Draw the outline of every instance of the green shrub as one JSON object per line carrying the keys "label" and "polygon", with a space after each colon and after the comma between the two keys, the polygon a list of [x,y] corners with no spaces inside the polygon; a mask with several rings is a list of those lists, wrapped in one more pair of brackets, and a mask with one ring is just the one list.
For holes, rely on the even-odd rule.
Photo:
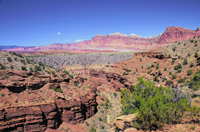
{"label": "green shrub", "polygon": [[151,64],[151,67],[154,67],[154,64]]}
{"label": "green shrub", "polygon": [[167,68],[164,68],[164,71],[167,71]]}
{"label": "green shrub", "polygon": [[96,128],[94,128],[93,125],[89,131],[90,132],[96,132]]}
{"label": "green shrub", "polygon": [[195,126],[191,126],[190,129],[193,130],[197,127]]}
{"label": "green shrub", "polygon": [[185,81],[185,79],[184,78],[180,78],[178,81],[178,83],[184,83]]}
{"label": "green shrub", "polygon": [[191,55],[189,52],[188,54],[189,58]]}
{"label": "green shrub", "polygon": [[158,80],[158,76],[157,75],[154,77],[154,81],[157,81]]}
{"label": "green shrub", "polygon": [[187,73],[188,77],[189,76],[193,74],[193,71],[192,70],[188,70]]}
{"label": "green shrub", "polygon": [[172,75],[172,79],[176,79],[177,77],[177,75],[173,74]]}
{"label": "green shrub", "polygon": [[84,78],[84,80],[89,80],[86,78]]}
{"label": "green shrub", "polygon": [[198,70],[193,76],[190,80],[188,84],[189,88],[196,90],[198,90],[200,87],[200,70]]}
{"label": "green shrub", "polygon": [[193,61],[190,65],[190,67],[193,67],[194,65]]}
{"label": "green shrub", "polygon": [[11,57],[7,57],[7,61],[9,62],[13,62],[12,61]]}
{"label": "green shrub", "polygon": [[146,68],[148,69],[152,68],[150,67],[150,66]]}
{"label": "green shrub", "polygon": [[73,79],[73,75],[71,74],[68,76]]}
{"label": "green shrub", "polygon": [[186,111],[189,107],[190,102],[189,100],[184,98],[180,98],[176,101],[177,97],[171,89],[167,88],[161,86],[157,88],[155,88],[154,83],[150,81],[151,80],[146,81],[141,77],[140,77],[137,84],[133,86],[134,91],[132,92],[124,88],[121,92],[122,96],[121,100],[122,106],[122,114],[127,114],[138,113],[137,116],[137,122],[142,129],[145,129],[154,130],[158,128],[162,128],[165,124],[180,123],[182,117]]}
{"label": "green shrub", "polygon": [[26,71],[27,70],[25,66],[21,66],[21,69],[22,71]]}
{"label": "green shrub", "polygon": [[32,67],[29,67],[29,71],[32,72],[34,71]]}
{"label": "green shrub", "polygon": [[156,70],[160,69],[159,68],[159,66],[156,66]]}
{"label": "green shrub", "polygon": [[6,67],[0,63],[0,70],[6,69]]}
{"label": "green shrub", "polygon": [[20,62],[24,64],[25,66],[26,64],[26,63],[24,59],[20,59]]}
{"label": "green shrub", "polygon": [[149,70],[148,73],[149,74],[153,71],[151,70]]}
{"label": "green shrub", "polygon": [[55,75],[55,72],[53,71],[49,72],[53,75]]}
{"label": "green shrub", "polygon": [[176,72],[180,73],[181,71],[181,69],[180,69]]}
{"label": "green shrub", "polygon": [[56,92],[63,93],[62,89],[61,88],[53,87],[53,90]]}
{"label": "green shrub", "polygon": [[197,58],[199,56],[197,52],[195,54],[195,58]]}
{"label": "green shrub", "polygon": [[184,58],[183,65],[187,65],[188,63],[187,59],[185,59]]}
{"label": "green shrub", "polygon": [[14,60],[17,61],[17,57],[14,57]]}
{"label": "green shrub", "polygon": [[69,75],[69,72],[65,70],[64,71],[65,74]]}
{"label": "green shrub", "polygon": [[115,91],[113,94],[115,98],[117,97],[117,93]]}

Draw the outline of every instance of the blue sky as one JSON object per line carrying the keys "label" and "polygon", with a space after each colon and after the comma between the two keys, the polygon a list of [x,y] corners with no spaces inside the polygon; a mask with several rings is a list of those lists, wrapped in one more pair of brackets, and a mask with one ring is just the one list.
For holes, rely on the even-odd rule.
{"label": "blue sky", "polygon": [[200,0],[0,0],[0,45],[36,46],[43,45],[47,45],[55,43],[73,43],[82,40],[89,40],[96,35],[99,34],[107,35],[113,33],[118,32],[129,35],[133,33],[143,37],[156,36],[160,33],[163,33],[168,26],[179,26],[194,30],[200,27]]}

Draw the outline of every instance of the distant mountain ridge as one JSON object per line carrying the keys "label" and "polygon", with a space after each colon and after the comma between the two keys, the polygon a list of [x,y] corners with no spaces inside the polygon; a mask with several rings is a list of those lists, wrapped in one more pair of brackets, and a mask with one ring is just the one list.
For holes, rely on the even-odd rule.
{"label": "distant mountain ridge", "polygon": [[106,50],[125,51],[129,50],[138,51],[144,51],[158,48],[170,43],[174,43],[175,41],[179,41],[186,40],[190,38],[192,38],[200,36],[200,28],[198,28],[194,31],[195,30],[188,30],[190,29],[174,26],[170,27],[167,27],[164,33],[158,35],[157,37],[143,38],[135,34],[131,34],[129,37],[128,35],[119,33],[119,32],[108,35],[97,35],[90,40],[86,40],[78,43],[64,44],[52,44],[47,46],[27,47],[18,47],[7,49],[3,49],[6,51],[37,51],[53,49],[58,50],[62,50],[64,49],[72,51],[81,50]]}
{"label": "distant mountain ridge", "polygon": [[0,45],[0,49],[7,49],[19,47],[21,46],[12,45],[6,46]]}

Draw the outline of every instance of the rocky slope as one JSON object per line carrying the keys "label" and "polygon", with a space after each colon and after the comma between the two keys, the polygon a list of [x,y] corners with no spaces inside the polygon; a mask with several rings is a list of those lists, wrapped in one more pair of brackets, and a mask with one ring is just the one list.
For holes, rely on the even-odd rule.
{"label": "rocky slope", "polygon": [[141,38],[141,37],[134,34],[132,34],[129,36],[120,33],[116,33],[108,35],[98,35],[94,37],[90,40],[83,41],[78,43],[66,44],[52,44],[47,46],[29,47],[22,47],[10,49],[4,49],[7,51],[38,51],[52,49],[59,50],[63,49],[72,51],[77,52],[90,52],[90,50],[95,50],[93,51],[99,50],[124,51],[129,50],[140,51],[144,51],[158,48],[170,43],[177,41],[187,40],[187,39],[200,36],[200,28],[194,31],[195,30],[190,30],[185,28],[173,26],[174,27],[167,27],[164,33],[160,34],[156,37],[146,38]]}

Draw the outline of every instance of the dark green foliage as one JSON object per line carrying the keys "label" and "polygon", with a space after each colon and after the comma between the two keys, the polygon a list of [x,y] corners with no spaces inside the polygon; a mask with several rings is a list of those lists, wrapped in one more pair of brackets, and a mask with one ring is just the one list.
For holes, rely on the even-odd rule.
{"label": "dark green foliage", "polygon": [[117,97],[117,93],[115,91],[113,94],[115,98]]}
{"label": "dark green foliage", "polygon": [[178,58],[179,59],[182,57],[179,55]]}
{"label": "dark green foliage", "polygon": [[184,43],[184,46],[186,46],[186,43]]}
{"label": "dark green foliage", "polygon": [[185,79],[184,78],[180,78],[178,81],[178,83],[184,83],[185,81]]}
{"label": "dark green foliage", "polygon": [[175,59],[172,59],[171,65],[173,65],[175,61]]}
{"label": "dark green foliage", "polygon": [[171,86],[172,82],[170,80],[166,80],[166,85]]}
{"label": "dark green foliage", "polygon": [[88,131],[91,132],[96,132],[96,129],[92,126],[90,130]]}
{"label": "dark green foliage", "polygon": [[11,57],[7,57],[7,61],[12,62],[12,61]]}
{"label": "dark green foliage", "polygon": [[20,54],[13,52],[12,53],[12,54],[17,56],[21,58],[22,58],[24,57]]}
{"label": "dark green foliage", "polygon": [[149,74],[153,71],[151,70],[149,70],[148,73]]}
{"label": "dark green foliage", "polygon": [[73,75],[71,74],[68,76],[73,79]]}
{"label": "dark green foliage", "polygon": [[84,78],[84,80],[89,80],[86,78]]}
{"label": "dark green foliage", "polygon": [[167,68],[164,68],[164,71],[167,71]]}
{"label": "dark green foliage", "polygon": [[53,90],[56,92],[63,93],[62,89],[61,88],[53,87]]}
{"label": "dark green foliage", "polygon": [[190,42],[193,43],[193,39],[190,39]]}
{"label": "dark green foliage", "polygon": [[189,52],[188,54],[189,58],[191,55]]}
{"label": "dark green foliage", "polygon": [[69,75],[69,72],[65,70],[64,71],[65,74]]}
{"label": "dark green foliage", "polygon": [[197,51],[195,54],[195,58],[197,58],[199,56]]}
{"label": "dark green foliage", "polygon": [[37,72],[42,70],[40,66],[36,65],[34,68],[34,72]]}
{"label": "dark green foliage", "polygon": [[47,73],[49,74],[51,73],[47,70],[43,70]]}
{"label": "dark green foliage", "polygon": [[196,90],[198,90],[200,87],[200,70],[198,70],[193,76],[190,80],[188,85],[191,89]]}
{"label": "dark green foliage", "polygon": [[10,67],[12,70],[14,68],[12,64]]}
{"label": "dark green foliage", "polygon": [[21,69],[22,71],[26,71],[27,70],[25,66],[21,66]]}
{"label": "dark green foliage", "polygon": [[20,62],[24,64],[25,66],[26,64],[26,63],[24,59],[20,59]]}
{"label": "dark green foliage", "polygon": [[14,60],[17,61],[17,57],[15,57]]}
{"label": "dark green foliage", "polygon": [[151,64],[151,67],[154,67],[154,64]]}
{"label": "dark green foliage", "polygon": [[148,69],[152,68],[150,67],[150,66],[146,68]]}
{"label": "dark green foliage", "polygon": [[176,72],[180,73],[181,71],[181,69],[180,69]]}
{"label": "dark green foliage", "polygon": [[190,67],[193,67],[194,65],[193,61],[190,65]]}
{"label": "dark green foliage", "polygon": [[158,76],[156,75],[154,79],[154,81],[157,81],[158,80]]}
{"label": "dark green foliage", "polygon": [[176,49],[176,47],[173,47],[172,50],[175,51]]}
{"label": "dark green foliage", "polygon": [[142,77],[140,77],[137,84],[133,86],[134,91],[132,92],[124,88],[121,92],[122,96],[121,101],[123,107],[122,108],[122,114],[127,114],[138,113],[137,118],[137,122],[138,124],[133,126],[138,126],[142,128],[143,129],[147,129],[154,130],[158,128],[162,128],[165,124],[179,123],[181,120],[181,118],[185,112],[189,107],[190,100],[183,98],[178,98],[171,89],[167,88],[161,86],[157,88],[155,88],[154,83],[149,80],[148,81],[144,81]]}
{"label": "dark green foliage", "polygon": [[176,79],[177,77],[177,75],[173,74],[172,75],[172,79]]}
{"label": "dark green foliage", "polygon": [[184,58],[183,65],[187,65],[188,63],[187,59],[185,59]]}
{"label": "dark green foliage", "polygon": [[156,66],[156,70],[160,69],[159,68],[159,66]]}
{"label": "dark green foliage", "polygon": [[29,70],[31,72],[33,72],[34,71],[32,67],[30,67]]}
{"label": "dark green foliage", "polygon": [[193,71],[192,70],[188,70],[187,73],[188,77],[189,76],[193,74]]}
{"label": "dark green foliage", "polygon": [[143,66],[140,67],[143,69]]}
{"label": "dark green foliage", "polygon": [[179,64],[175,66],[174,65],[174,70],[180,70],[178,69],[183,67],[181,66],[183,65]]}
{"label": "dark green foliage", "polygon": [[0,70],[6,69],[6,67],[0,63]]}
{"label": "dark green foliage", "polygon": [[49,72],[53,75],[55,75],[55,72],[53,71]]}
{"label": "dark green foliage", "polygon": [[124,76],[126,73],[126,71],[124,71],[122,75]]}
{"label": "dark green foliage", "polygon": [[162,75],[161,71],[159,69],[158,74],[158,75]]}
{"label": "dark green foliage", "polygon": [[171,71],[170,73],[169,71],[169,75],[172,75]]}

